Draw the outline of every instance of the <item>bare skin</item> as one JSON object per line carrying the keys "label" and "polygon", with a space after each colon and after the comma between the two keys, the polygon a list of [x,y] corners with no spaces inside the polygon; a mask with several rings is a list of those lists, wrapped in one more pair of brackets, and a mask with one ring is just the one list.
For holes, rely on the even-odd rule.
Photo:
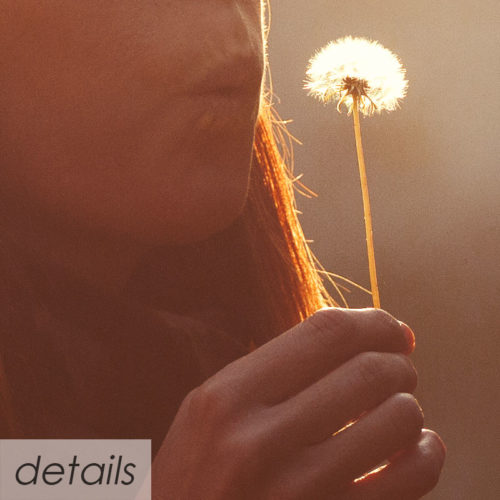
{"label": "bare skin", "polygon": [[[339,498],[343,500],[418,499],[436,486],[445,456],[445,448],[437,433],[423,429],[423,414],[412,393],[416,385],[416,371],[407,356],[414,344],[407,334],[408,329],[384,311],[371,309],[359,310],[323,309],[295,327],[244,357],[228,365],[186,397],[153,465],[153,496],[155,500],[171,499],[210,500],[231,498],[272,500]],[[369,472],[385,460],[391,460],[390,465],[380,472],[354,483],[355,479]],[[332,437],[354,419],[354,424]]]}
{"label": "bare skin", "polygon": [[[61,266],[104,289],[120,291],[148,251],[161,244],[199,241],[228,226],[240,213],[246,201],[254,127],[259,107],[264,61],[260,0],[144,0],[1,0],[0,5],[0,131],[0,196],[2,229],[35,251],[41,265]],[[153,466],[154,499],[294,498],[418,499],[435,485],[444,459],[444,449],[437,434],[424,430],[421,411],[411,394],[417,381],[414,369],[403,352],[410,351],[404,328],[384,311],[322,311],[248,355],[232,363],[190,393],[183,402]],[[377,475],[353,484],[353,480],[389,458],[392,464]],[[334,437],[330,435],[361,415],[356,423]]]}
{"label": "bare skin", "polygon": [[188,2],[184,1],[88,0],[1,0],[0,9],[1,160],[0,183],[4,230],[32,246],[44,260],[63,264],[98,285],[120,291],[137,264],[149,249],[161,244],[199,241],[228,226],[240,213],[246,201],[254,130],[259,105],[264,62],[260,0]]}

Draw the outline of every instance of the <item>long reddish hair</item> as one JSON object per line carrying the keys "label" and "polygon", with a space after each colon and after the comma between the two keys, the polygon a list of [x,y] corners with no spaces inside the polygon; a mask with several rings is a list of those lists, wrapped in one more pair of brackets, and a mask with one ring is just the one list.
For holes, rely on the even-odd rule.
{"label": "long reddish hair", "polygon": [[[295,194],[299,187],[309,191],[298,179],[294,179],[291,149],[293,144],[284,122],[279,119],[272,102],[273,92],[266,47],[266,77],[254,142],[254,158],[248,198],[243,217],[248,239],[256,266],[264,307],[267,311],[267,340],[304,319],[320,308],[337,304],[325,287],[323,277],[329,277],[309,247],[298,218]],[[263,0],[264,36],[266,46],[270,24],[270,8],[268,0]],[[329,282],[340,292],[333,280],[328,278]]]}
{"label": "long reddish hair", "polygon": [[266,312],[268,329],[267,333],[259,343],[275,336],[301,321],[320,308],[337,304],[327,290],[323,281],[324,271],[310,249],[298,218],[295,195],[299,182],[294,179],[292,166],[287,164],[284,156],[286,133],[283,123],[276,119],[271,105],[263,104],[256,128],[254,144],[254,159],[247,202],[243,215],[243,219],[247,232],[248,243],[251,249],[260,284],[259,288],[262,295],[262,306]]}

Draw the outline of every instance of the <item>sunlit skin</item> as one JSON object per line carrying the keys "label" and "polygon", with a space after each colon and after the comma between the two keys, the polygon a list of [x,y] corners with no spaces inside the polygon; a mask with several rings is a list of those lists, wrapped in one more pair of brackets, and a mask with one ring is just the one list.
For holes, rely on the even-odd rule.
{"label": "sunlit skin", "polygon": [[[171,1],[99,0],[13,0],[0,3],[0,107],[1,189],[11,221],[18,232],[23,228],[22,241],[30,241],[51,258],[59,259],[71,253],[71,266],[92,280],[100,279],[107,286],[118,287],[145,250],[161,243],[198,241],[229,225],[241,211],[246,199],[253,134],[258,109],[263,69],[263,49],[259,0],[189,2]],[[48,220],[54,230],[48,243],[46,236]],[[75,242],[76,228],[86,236]],[[100,261],[93,255],[97,246]]]}
{"label": "sunlit skin", "polygon": [[[261,0],[105,0],[1,0],[0,5],[0,150],[1,228],[17,238],[37,256],[39,265],[60,266],[97,286],[119,292],[149,250],[163,244],[199,241],[230,225],[244,208],[251,169],[252,140],[259,106],[264,60]],[[82,406],[81,429],[67,416],[67,401],[53,397],[43,416],[51,427],[43,437],[108,438],[123,429],[127,437],[151,438],[157,454],[153,466],[153,500],[177,498],[184,500],[338,498],[344,500],[391,498],[418,498],[435,486],[446,453],[438,435],[423,429],[422,411],[412,395],[418,378],[408,355],[414,347],[413,333],[387,313],[376,309],[348,310],[330,308],[322,310],[247,355],[235,360],[185,396],[167,434],[162,416],[166,392],[173,389],[162,356],[172,355],[172,347],[160,329],[153,341],[143,344],[141,336],[131,339],[138,351],[132,351],[128,344],[98,338],[90,341],[69,326],[63,354],[65,365],[74,371],[70,395]],[[392,465],[374,477],[353,485],[352,481],[387,459],[396,457]],[[332,438],[332,434],[362,414],[362,419]],[[141,366],[132,362],[140,349]],[[130,369],[123,369],[120,360],[128,360]],[[147,398],[137,387],[147,387]]]}

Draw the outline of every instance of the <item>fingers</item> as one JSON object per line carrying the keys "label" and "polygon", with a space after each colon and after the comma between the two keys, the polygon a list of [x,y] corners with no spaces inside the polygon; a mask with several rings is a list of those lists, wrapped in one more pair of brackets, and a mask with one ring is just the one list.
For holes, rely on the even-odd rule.
{"label": "fingers", "polygon": [[439,437],[435,432],[428,430],[423,430],[417,443],[400,455],[397,460],[379,472],[367,476],[355,484],[337,499],[341,500],[358,500],[399,499],[411,500],[420,498],[434,488],[438,482],[445,458],[446,453],[444,445]]}
{"label": "fingers", "polygon": [[392,396],[379,406],[348,428],[316,445],[311,446],[291,457],[289,461],[282,461],[282,473],[269,484],[270,493],[267,498],[327,498],[338,493],[348,486],[356,478],[371,470],[395,453],[408,447],[420,434],[423,424],[423,416],[417,401],[409,394],[399,393]]}
{"label": "fingers", "polygon": [[357,418],[363,413],[377,406],[395,393],[404,392],[410,393],[414,391],[417,383],[417,374],[410,360],[402,354],[366,352],[354,357],[300,393],[272,409],[272,416],[266,417],[274,430],[274,440],[294,444],[298,447],[321,442],[343,427],[349,422]]}
{"label": "fingers", "polygon": [[408,352],[413,348],[414,338],[410,329],[385,311],[378,309],[357,309],[325,308],[318,311],[306,320],[237,361],[237,368],[233,369],[234,362],[218,373],[230,377],[234,392],[241,394],[241,400],[259,398],[262,403],[269,405],[279,403],[296,394],[355,355],[364,351],[395,352]]}

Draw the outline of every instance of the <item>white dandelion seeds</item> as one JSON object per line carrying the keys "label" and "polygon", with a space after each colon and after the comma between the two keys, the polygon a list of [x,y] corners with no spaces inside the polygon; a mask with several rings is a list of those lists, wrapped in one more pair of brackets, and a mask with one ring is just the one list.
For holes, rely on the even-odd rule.
{"label": "white dandelion seeds", "polygon": [[359,111],[368,116],[373,115],[375,111],[379,113],[383,110],[391,111],[399,107],[399,100],[405,97],[409,83],[405,78],[405,71],[397,56],[377,42],[362,38],[348,36],[331,42],[317,52],[310,60],[306,74],[307,78],[304,87],[309,90],[309,94],[325,102],[337,101],[337,109],[340,113],[343,103],[354,117],[354,128],[363,202],[367,248],[372,300],[375,308],[380,308],[380,300],[375,260],[371,211],[359,116]]}
{"label": "white dandelion seeds", "polygon": [[363,38],[355,38],[348,36],[331,42],[321,49],[310,59],[305,86],[309,93],[324,102],[337,101],[337,108],[339,112],[343,103],[351,114],[355,96],[359,97],[359,110],[365,115],[372,115],[375,111],[379,113],[383,110],[392,111],[399,107],[399,100],[406,96],[408,82],[405,78],[406,72],[397,56],[377,42]]}

